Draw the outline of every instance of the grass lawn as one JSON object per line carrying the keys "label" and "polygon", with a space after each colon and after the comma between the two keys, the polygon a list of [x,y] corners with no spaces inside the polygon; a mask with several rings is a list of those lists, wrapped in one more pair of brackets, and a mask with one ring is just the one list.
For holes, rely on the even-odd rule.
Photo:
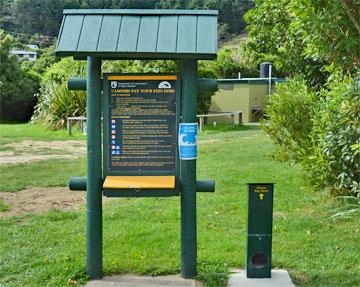
{"label": "grass lawn", "polygon": [[34,140],[79,140],[87,138],[79,130],[74,127],[72,136],[68,136],[66,130],[50,130],[46,129],[37,123],[29,123],[27,124],[0,124],[0,146],[9,143],[23,140],[27,139]]}
{"label": "grass lawn", "polygon": [[[30,187],[44,187],[63,186],[67,186],[70,176],[77,175],[82,176],[86,174],[86,163],[85,158],[77,158],[72,160],[58,159],[39,161],[28,163],[23,163],[15,165],[0,165],[0,192],[12,192],[21,190]],[[20,175],[22,176],[15,176]]]}
{"label": "grass lawn", "polygon": [[[313,193],[306,191],[297,166],[291,166],[271,160],[268,156],[273,149],[270,139],[256,127],[232,129],[225,127],[209,128],[199,138],[198,179],[216,178],[216,191],[212,194],[204,193],[197,196],[199,278],[207,282],[208,286],[220,286],[231,267],[244,267],[245,249],[247,192],[246,182],[275,182],[273,246],[273,267],[288,269],[296,286],[360,286],[360,228],[357,219],[334,222],[329,220],[330,212],[335,206],[333,199],[323,192]],[[71,286],[82,285],[87,281],[85,269],[85,209],[77,212],[64,212],[53,210],[45,214],[36,214],[0,219],[0,286]],[[105,274],[122,273],[157,274],[179,273],[180,251],[180,220],[179,197],[172,198],[112,199],[105,202],[103,210],[103,250]],[[14,191],[27,186],[55,186],[64,184],[65,177],[85,174],[85,158],[72,163],[62,160],[56,163],[52,161],[14,165],[11,170],[1,169],[1,187],[8,191]],[[0,127],[2,137],[22,139],[21,133],[36,139],[36,134],[29,132],[33,127],[27,125],[18,126],[18,132],[7,135],[13,129]],[[46,137],[47,132],[40,130],[40,138]],[[65,139],[60,134],[58,139]],[[21,180],[15,175],[21,175]]]}

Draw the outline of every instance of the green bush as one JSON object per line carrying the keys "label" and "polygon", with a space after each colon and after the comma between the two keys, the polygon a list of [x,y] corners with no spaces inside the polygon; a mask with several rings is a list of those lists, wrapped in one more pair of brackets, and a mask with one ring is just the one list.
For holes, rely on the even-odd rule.
{"label": "green bush", "polygon": [[301,164],[309,177],[309,182],[317,188],[328,189],[336,194],[350,194],[360,196],[360,94],[359,83],[349,77],[344,77],[334,73],[325,87],[316,93],[308,88],[305,81],[297,78],[289,81],[277,87],[277,92],[271,96],[267,110],[267,117],[263,122],[263,128],[271,136],[277,147],[274,157],[281,160],[289,160]]}
{"label": "green bush", "polygon": [[233,60],[233,53],[231,49],[227,48],[223,48],[218,51],[217,59],[213,61],[199,61],[198,73],[200,77],[221,78],[237,78],[238,74],[240,70],[239,64]]}
{"label": "green bush", "polygon": [[12,37],[6,34],[0,29],[0,104],[0,121],[27,121],[31,118],[36,100],[34,96],[37,90],[39,79],[36,74],[23,71],[20,67],[20,63],[16,56],[11,55],[10,51],[13,47],[14,42]]}
{"label": "green bush", "polygon": [[270,96],[266,111],[266,118],[262,124],[263,128],[271,137],[278,148],[275,153],[277,159],[286,160],[291,160],[296,162],[300,161],[310,153],[312,149],[311,135],[312,125],[312,119],[315,115],[317,98],[316,93],[309,89],[304,79],[298,78],[292,80],[288,80],[283,84],[277,85],[276,92]]}
{"label": "green bush", "polygon": [[41,74],[43,74],[46,70],[50,66],[60,60],[54,56],[55,47],[53,44],[52,46],[39,50],[39,58],[35,61],[33,66],[32,69],[38,73]]}
{"label": "green bush", "polygon": [[312,136],[315,150],[316,150],[314,157],[309,159],[309,165],[312,166],[312,172],[319,186],[326,186],[331,187],[334,191],[342,194],[351,191],[352,194],[360,195],[360,144],[360,84],[348,77],[341,78],[338,74],[330,79],[326,88],[320,91],[321,102],[318,111],[313,120],[313,126]]}

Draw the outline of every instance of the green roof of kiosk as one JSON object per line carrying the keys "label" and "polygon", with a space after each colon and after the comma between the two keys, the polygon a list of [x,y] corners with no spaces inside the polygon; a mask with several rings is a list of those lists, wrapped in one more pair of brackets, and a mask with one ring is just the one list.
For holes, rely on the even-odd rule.
{"label": "green roof of kiosk", "polygon": [[183,10],[121,9],[73,9],[65,10],[58,38],[57,46],[55,52],[57,56],[67,56],[82,57],[91,56],[112,59],[143,59],[147,58],[164,59],[216,59],[217,45],[217,10]]}

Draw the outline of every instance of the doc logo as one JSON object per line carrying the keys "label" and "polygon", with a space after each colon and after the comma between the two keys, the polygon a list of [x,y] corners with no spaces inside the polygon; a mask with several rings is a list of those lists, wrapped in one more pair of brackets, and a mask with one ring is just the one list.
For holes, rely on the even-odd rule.
{"label": "doc logo", "polygon": [[117,81],[111,81],[111,88],[117,88]]}
{"label": "doc logo", "polygon": [[163,81],[159,83],[158,88],[164,89],[168,89],[171,88],[171,84],[167,81]]}

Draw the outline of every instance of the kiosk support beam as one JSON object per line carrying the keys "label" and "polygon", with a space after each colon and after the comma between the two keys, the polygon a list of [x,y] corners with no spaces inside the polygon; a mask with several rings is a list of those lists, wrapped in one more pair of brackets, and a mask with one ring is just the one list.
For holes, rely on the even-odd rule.
{"label": "kiosk support beam", "polygon": [[[196,267],[197,263],[197,246],[196,223],[196,160],[181,160],[181,172],[180,176],[181,184],[181,264],[181,276],[184,278],[193,278],[197,275],[197,271]],[[181,121],[184,123],[196,123],[197,121],[196,115],[197,107],[197,91],[198,87],[197,70],[197,60],[183,60],[181,72],[182,80],[182,90],[181,109],[182,117]]]}
{"label": "kiosk support beam", "polygon": [[87,64],[87,119],[88,123],[87,132],[87,214],[86,237],[87,274],[92,279],[102,278],[102,173],[101,164],[102,160],[101,147],[101,66],[101,60],[93,57],[87,57]]}

